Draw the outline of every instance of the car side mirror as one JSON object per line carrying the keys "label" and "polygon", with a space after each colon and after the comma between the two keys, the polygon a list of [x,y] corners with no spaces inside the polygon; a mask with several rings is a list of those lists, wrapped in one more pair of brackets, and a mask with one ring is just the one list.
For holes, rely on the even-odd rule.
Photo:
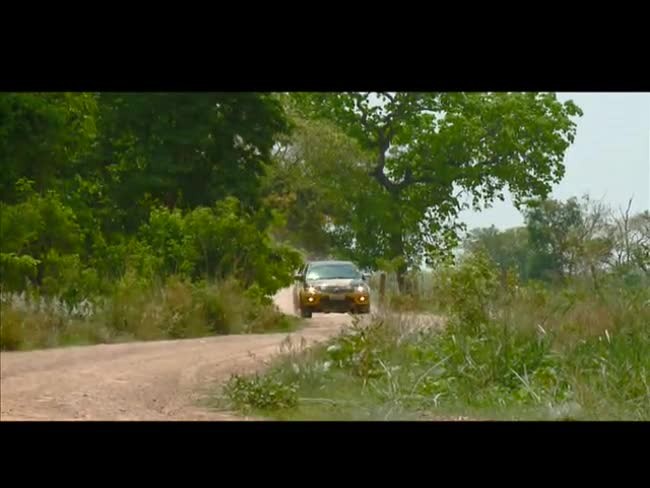
{"label": "car side mirror", "polygon": [[296,281],[302,281],[302,275],[297,274],[293,276]]}
{"label": "car side mirror", "polygon": [[368,281],[368,280],[370,276],[367,274],[362,274],[362,280],[364,281]]}

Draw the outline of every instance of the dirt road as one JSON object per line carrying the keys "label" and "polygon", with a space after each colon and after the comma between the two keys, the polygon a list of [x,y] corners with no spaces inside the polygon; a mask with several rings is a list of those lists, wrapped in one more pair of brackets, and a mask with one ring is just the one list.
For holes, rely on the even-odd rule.
{"label": "dirt road", "polygon": [[[197,339],[89,346],[26,352],[0,353],[0,420],[219,420],[240,419],[232,415],[214,412],[196,405],[218,380],[226,380],[232,373],[248,371],[263,366],[263,361],[278,353],[288,334],[270,334],[227,336]],[[308,327],[290,335],[292,343],[299,343],[302,338],[309,343],[322,340],[333,335],[343,326],[351,322],[349,315],[329,314],[315,314]],[[276,303],[286,313],[292,313],[291,290],[282,290],[276,297]]]}

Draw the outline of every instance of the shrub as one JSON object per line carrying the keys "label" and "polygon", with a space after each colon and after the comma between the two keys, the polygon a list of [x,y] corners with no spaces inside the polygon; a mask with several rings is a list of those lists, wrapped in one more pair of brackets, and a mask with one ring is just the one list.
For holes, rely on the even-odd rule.
{"label": "shrub", "polygon": [[0,331],[0,350],[18,350],[38,348],[54,347],[58,345],[59,336],[68,323],[68,319],[52,306],[36,310],[27,310],[16,307],[6,302],[2,304]]}
{"label": "shrub", "polygon": [[251,302],[243,295],[243,291],[238,283],[232,279],[223,282],[195,287],[194,298],[203,320],[212,333],[221,334],[228,334],[246,332],[246,320],[252,306]]}
{"label": "shrub", "polygon": [[[451,414],[490,418],[650,420],[650,389],[647,377],[650,367],[650,309],[647,289],[631,290],[603,281],[602,295],[588,293],[580,282],[561,289],[533,284],[528,287],[492,287],[493,302],[455,299],[456,295],[450,296],[449,309],[456,313],[452,326],[443,329],[411,326],[409,316],[392,313],[374,317],[368,326],[357,323],[323,345],[282,358],[271,366],[272,385],[296,385],[298,398],[305,399],[285,412],[276,409],[272,415],[277,418],[358,418],[362,411],[372,418],[411,418],[423,413],[432,416]],[[467,289],[475,289],[490,273],[464,271]],[[468,302],[478,313],[462,315],[456,307]],[[256,378],[256,388],[263,388],[265,379]],[[461,319],[470,320],[470,327]]]}
{"label": "shrub", "polygon": [[52,347],[60,345],[83,344],[135,340],[179,339],[205,336],[213,334],[228,334],[293,330],[299,319],[285,316],[265,297],[258,296],[257,292],[247,293],[233,279],[209,284],[204,282],[194,283],[180,276],[172,276],[163,283],[153,283],[130,271],[115,284],[112,294],[104,300],[90,305],[86,311],[68,307],[65,302],[51,298],[43,299],[34,294],[25,296],[32,300],[20,307],[12,305],[12,296],[6,295],[2,308],[2,326],[0,330],[0,347],[9,350]]}
{"label": "shrub", "polygon": [[476,253],[465,258],[458,266],[441,271],[436,287],[437,294],[443,305],[455,320],[456,324],[469,329],[475,329],[489,322],[491,304],[495,300],[499,286],[498,274],[493,263],[483,253]]}
{"label": "shrub", "polygon": [[298,404],[297,390],[297,386],[293,383],[288,384],[273,376],[269,375],[262,376],[256,375],[249,377],[235,375],[229,380],[224,389],[225,396],[232,402],[234,407],[245,411],[255,409],[269,411],[294,408]]}

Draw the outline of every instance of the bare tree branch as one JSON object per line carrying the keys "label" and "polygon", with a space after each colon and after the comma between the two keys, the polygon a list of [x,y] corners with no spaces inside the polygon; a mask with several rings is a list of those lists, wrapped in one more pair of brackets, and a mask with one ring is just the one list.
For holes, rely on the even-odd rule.
{"label": "bare tree branch", "polygon": [[625,254],[626,264],[630,262],[631,258],[631,251],[629,236],[630,232],[629,225],[629,214],[631,207],[633,198],[630,198],[625,213],[621,211],[621,215],[623,223],[623,235],[625,246]]}

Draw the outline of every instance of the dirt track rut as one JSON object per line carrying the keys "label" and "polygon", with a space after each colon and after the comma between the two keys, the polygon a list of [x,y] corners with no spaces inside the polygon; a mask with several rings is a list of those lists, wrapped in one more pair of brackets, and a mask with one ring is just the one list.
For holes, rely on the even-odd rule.
{"label": "dirt track rut", "polygon": [[[211,411],[198,405],[208,389],[214,387],[215,382],[227,379],[232,373],[250,371],[263,366],[263,361],[278,353],[281,345],[289,335],[293,343],[305,340],[308,344],[328,338],[352,321],[350,316],[335,314],[315,314],[307,328],[295,333],[226,336],[197,339],[89,346],[25,352],[4,352],[0,354],[0,420],[242,420],[233,415]],[[287,314],[292,310],[290,290],[282,290],[276,297],[276,302]]]}

